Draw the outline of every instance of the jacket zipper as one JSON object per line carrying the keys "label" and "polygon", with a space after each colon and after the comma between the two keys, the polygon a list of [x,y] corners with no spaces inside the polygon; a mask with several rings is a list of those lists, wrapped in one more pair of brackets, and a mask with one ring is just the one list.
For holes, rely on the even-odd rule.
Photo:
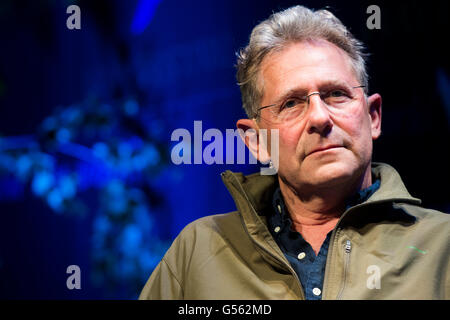
{"label": "jacket zipper", "polygon": [[340,300],[341,298],[346,285],[347,276],[351,250],[352,249],[351,242],[350,240],[346,240],[346,243],[344,247],[345,252],[345,256],[344,259],[345,259],[344,263],[344,267],[343,282],[341,288],[337,297],[337,300]]}

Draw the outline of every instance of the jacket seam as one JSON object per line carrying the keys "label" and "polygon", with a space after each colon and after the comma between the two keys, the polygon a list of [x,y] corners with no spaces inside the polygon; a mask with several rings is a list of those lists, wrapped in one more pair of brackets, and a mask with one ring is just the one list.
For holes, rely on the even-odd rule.
{"label": "jacket seam", "polygon": [[180,282],[176,276],[174,271],[172,269],[168,262],[166,260],[164,256],[162,260],[164,262],[167,267],[167,268],[172,276],[176,281],[181,291],[183,299],[184,297],[184,291],[182,286]]}

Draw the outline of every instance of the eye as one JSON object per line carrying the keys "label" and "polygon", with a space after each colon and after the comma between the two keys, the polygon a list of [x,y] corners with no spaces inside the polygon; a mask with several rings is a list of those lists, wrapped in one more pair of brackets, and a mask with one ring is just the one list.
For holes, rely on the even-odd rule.
{"label": "eye", "polygon": [[291,98],[287,100],[281,105],[281,110],[287,109],[291,109],[297,106],[302,103],[303,103],[303,100],[298,98]]}
{"label": "eye", "polygon": [[347,96],[347,94],[342,90],[331,90],[333,91],[329,92],[329,96],[333,98],[337,98]]}
{"label": "eye", "polygon": [[351,96],[350,95],[346,90],[340,89],[333,89],[324,94],[324,100],[327,104],[332,105],[339,105],[347,103],[351,100]]}

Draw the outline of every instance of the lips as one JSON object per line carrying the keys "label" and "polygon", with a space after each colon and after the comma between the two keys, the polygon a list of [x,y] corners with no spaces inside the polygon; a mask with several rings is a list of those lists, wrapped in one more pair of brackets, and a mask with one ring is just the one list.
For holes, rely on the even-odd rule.
{"label": "lips", "polygon": [[309,153],[307,154],[310,155],[314,153],[330,149],[337,148],[339,148],[343,146],[341,145],[327,145],[329,146],[324,146],[318,147],[314,149]]}

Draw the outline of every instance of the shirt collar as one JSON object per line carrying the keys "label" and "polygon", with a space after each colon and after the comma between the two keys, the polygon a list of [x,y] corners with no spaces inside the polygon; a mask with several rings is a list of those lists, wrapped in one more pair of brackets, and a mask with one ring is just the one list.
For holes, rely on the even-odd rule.
{"label": "shirt collar", "polygon": [[[361,203],[369,199],[372,194],[376,192],[379,189],[381,181],[378,178],[372,185],[366,188],[361,190],[352,196],[347,199],[346,204],[346,210],[349,208]],[[274,209],[277,213],[281,215],[283,221],[290,220],[289,216],[286,209],[284,200],[281,191],[280,187],[278,186],[275,191],[273,196],[272,203]]]}

